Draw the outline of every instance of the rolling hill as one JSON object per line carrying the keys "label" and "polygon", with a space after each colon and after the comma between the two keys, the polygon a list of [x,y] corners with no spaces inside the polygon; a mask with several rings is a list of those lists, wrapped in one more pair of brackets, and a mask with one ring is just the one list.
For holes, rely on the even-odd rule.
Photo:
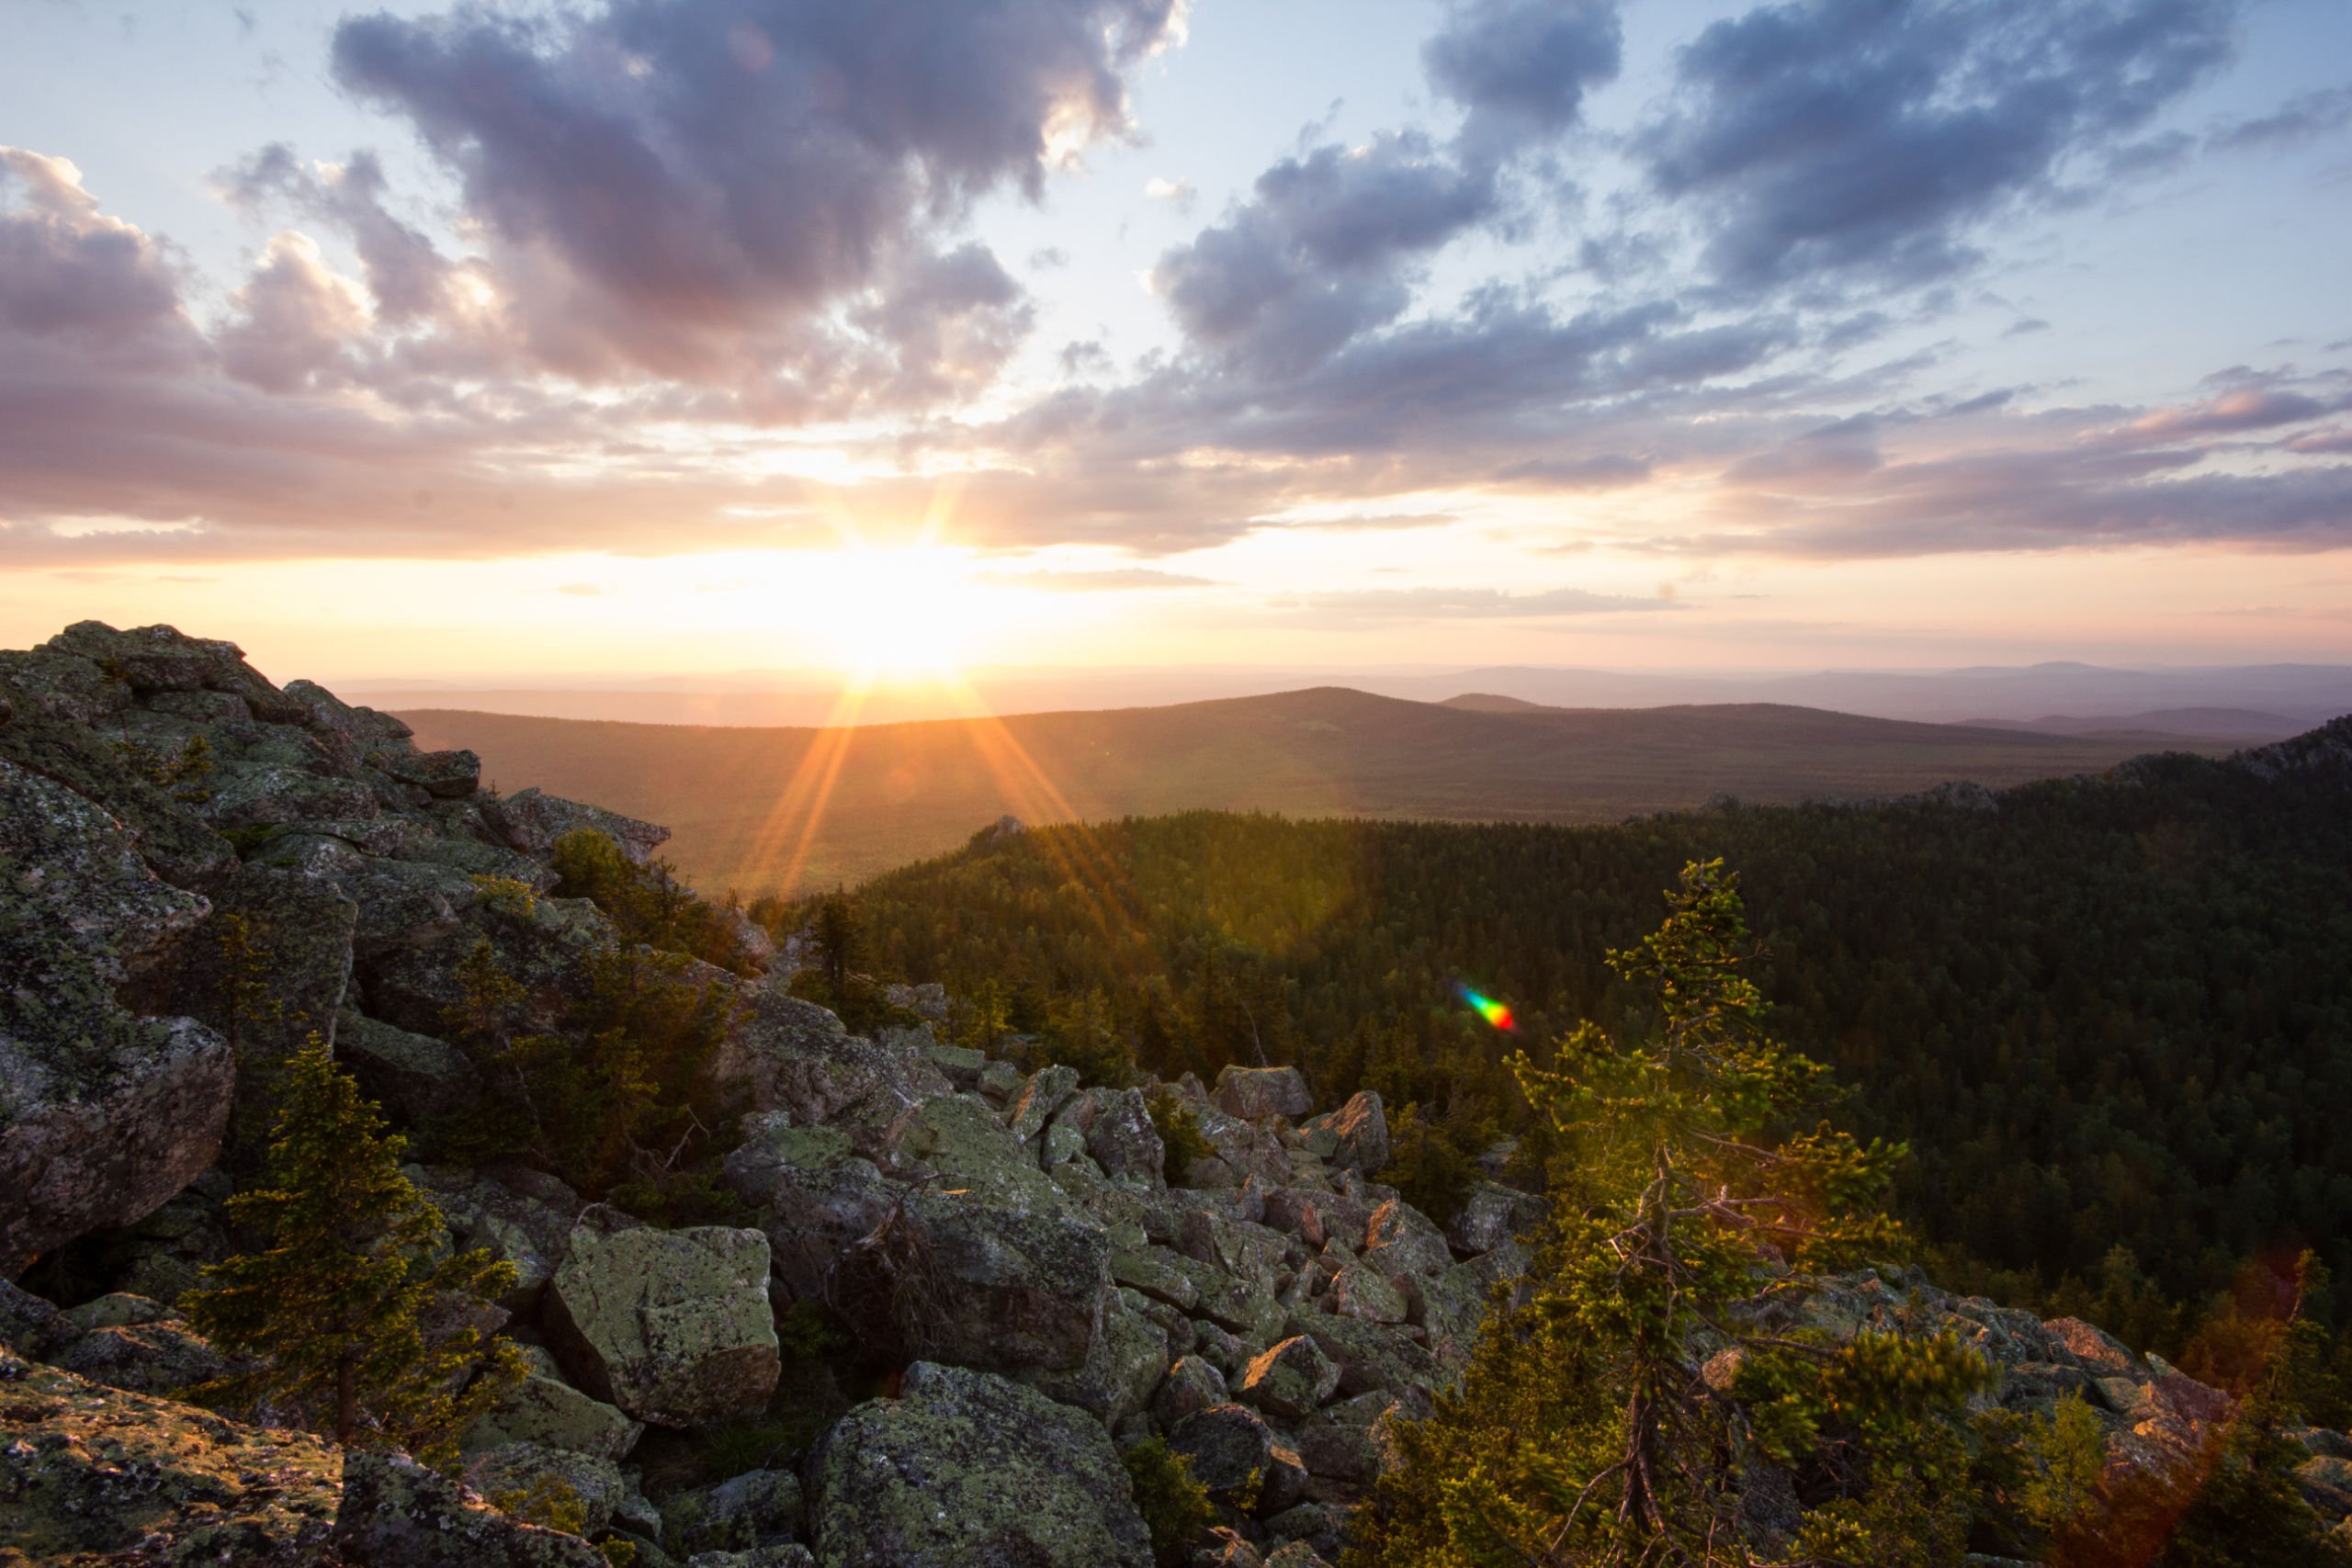
{"label": "rolling hill", "polygon": [[443,710],[405,711],[422,746],[477,750],[488,780],[537,784],[672,826],[670,852],[682,872],[703,889],[795,893],[861,879],[962,842],[978,827],[1007,813],[1031,822],[1105,818],[1202,808],[1460,821],[1606,823],[1645,811],[1695,806],[1724,793],[1761,803],[1897,795],[1961,778],[1993,786],[2104,768],[2146,747],[2021,732],[1877,719],[1778,705],[1484,712],[1329,687],[1179,705],[816,729],[712,728],[552,719]]}

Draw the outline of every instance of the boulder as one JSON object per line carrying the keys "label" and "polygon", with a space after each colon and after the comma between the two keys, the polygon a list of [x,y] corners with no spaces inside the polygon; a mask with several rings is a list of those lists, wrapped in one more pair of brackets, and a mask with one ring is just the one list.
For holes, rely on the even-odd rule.
{"label": "boulder", "polygon": [[1310,1481],[1296,1450],[1283,1441],[1254,1410],[1231,1403],[1203,1409],[1179,1422],[1167,1437],[1171,1449],[1188,1457],[1193,1477],[1216,1499],[1233,1504],[1254,1496],[1254,1511],[1262,1516],[1279,1512],[1301,1501]]}
{"label": "boulder", "polygon": [[85,1331],[83,1325],[48,1301],[0,1278],[0,1349],[10,1350],[29,1360],[49,1361]]}
{"label": "boulder", "polygon": [[873,1162],[854,1154],[849,1134],[833,1126],[792,1126],[788,1113],[772,1112],[746,1118],[744,1141],[723,1162],[724,1179],[732,1190],[762,1210],[761,1225],[770,1240],[774,1272],[796,1298],[821,1298],[829,1292],[836,1261],[854,1244],[870,1235],[899,1206],[904,1187],[887,1180]]}
{"label": "boulder", "polygon": [[1340,1380],[1340,1368],[1306,1336],[1295,1336],[1277,1344],[1248,1362],[1236,1390],[1239,1398],[1277,1418],[1295,1421],[1309,1416],[1336,1392]]}
{"label": "boulder", "polygon": [[779,1348],[767,1292],[770,1253],[766,1238],[759,1231],[714,1226],[663,1231],[648,1228],[610,1228],[599,1211],[591,1211],[571,1235],[569,1254],[555,1273],[548,1293],[548,1331],[560,1355],[580,1386],[640,1421],[684,1428],[761,1408],[774,1392],[780,1371]]}
{"label": "boulder", "polygon": [[1442,1231],[1428,1218],[1398,1198],[1392,1198],[1374,1210],[1368,1224],[1363,1257],[1366,1264],[1392,1277],[1441,1272],[1453,1265],[1453,1253]]}
{"label": "boulder", "polygon": [[402,783],[413,785],[437,798],[461,798],[474,794],[479,787],[481,770],[481,759],[474,751],[463,750],[420,753],[412,748],[401,749],[382,748],[369,754],[368,763]]}
{"label": "boulder", "polygon": [[498,1406],[481,1417],[466,1436],[468,1451],[490,1450],[514,1443],[527,1443],[616,1461],[628,1456],[643,1431],[643,1426],[615,1406],[576,1389],[556,1376],[535,1372],[525,1377]]}
{"label": "boulder", "polygon": [[952,1092],[945,1077],[916,1051],[894,1051],[848,1033],[838,1018],[827,1010],[774,989],[761,989],[714,1056],[708,1071],[718,1089],[742,1096],[751,1111],[785,1111],[798,1124],[840,1123],[874,1134],[925,1099]]}
{"label": "boulder", "polygon": [[1015,1139],[1025,1144],[1043,1132],[1051,1117],[1076,1093],[1079,1086],[1078,1073],[1071,1068],[1056,1063],[1031,1074],[1007,1113],[1006,1122]]}
{"label": "boulder", "polygon": [[1165,1145],[1150,1118],[1148,1101],[1139,1089],[1114,1090],[1097,1088],[1080,1092],[1057,1113],[1053,1125],[1072,1127],[1081,1139],[1083,1150],[1112,1180],[1159,1190],[1164,1187]]}
{"label": "boulder", "polygon": [[567,1491],[583,1508],[581,1536],[594,1537],[605,1531],[628,1488],[616,1465],[609,1458],[525,1441],[502,1446],[475,1459],[467,1468],[466,1483],[492,1505],[519,1507],[526,1498]]}
{"label": "boulder", "polygon": [[1074,1371],[1033,1371],[1021,1373],[1022,1380],[1062,1404],[1084,1409],[1113,1428],[1128,1416],[1146,1408],[1170,1366],[1170,1349],[1166,1333],[1144,1313],[1114,1294],[1105,1311],[1083,1365]]}
{"label": "boulder", "polygon": [[668,828],[628,818],[595,807],[547,795],[533,786],[484,805],[484,816],[514,849],[544,860],[557,840],[571,831],[585,829],[603,833],[638,867],[650,867],[654,852],[672,836]]}
{"label": "boulder", "polygon": [[[192,943],[178,987],[187,1010],[227,1036],[249,1076],[263,1072],[299,1048],[312,1032],[334,1041],[351,971],[357,907],[334,882],[301,871],[246,863],[212,895],[214,913],[200,940]],[[266,1094],[247,1096],[254,1114],[264,1111]]]}
{"label": "boulder", "polygon": [[1104,1429],[1093,1420],[1015,1382],[981,1371],[920,1361],[907,1371],[898,1400],[877,1400],[853,1410],[825,1434],[812,1458],[811,1533],[817,1560],[830,1568],[1151,1568],[1149,1538],[1136,1510],[1126,1472]]}
{"label": "boulder", "polygon": [[1162,1430],[1171,1429],[1187,1417],[1202,1410],[1230,1402],[1227,1381],[1217,1368],[1200,1356],[1186,1356],[1173,1363],[1153,1399],[1152,1413]]}
{"label": "boulder", "polygon": [[364,1095],[380,1104],[396,1124],[413,1126],[453,1114],[477,1102],[482,1089],[481,1075],[462,1050],[433,1036],[415,1033],[368,1017],[347,1006],[340,1015],[334,1039],[336,1058],[357,1081]]}
{"label": "boulder", "polygon": [[1439,1380],[1439,1369],[1428,1351],[1399,1330],[1332,1314],[1295,1312],[1288,1321],[1290,1332],[1306,1335],[1340,1368],[1340,1393],[1350,1395],[1378,1392],[1392,1395],[1406,1406],[1408,1416],[1425,1419],[1430,1409],[1430,1389]]}
{"label": "boulder", "polygon": [[523,1167],[500,1167],[495,1173],[447,1168],[409,1170],[438,1207],[458,1250],[481,1248],[514,1266],[517,1280],[498,1301],[517,1317],[536,1315],[547,1285],[569,1252],[575,1224],[583,1207],[577,1194],[557,1178]]}
{"label": "boulder", "polygon": [[1391,1325],[1407,1322],[1410,1306],[1403,1292],[1379,1270],[1361,1261],[1351,1259],[1336,1271],[1328,1295],[1330,1311],[1367,1323]]}
{"label": "boulder", "polygon": [[138,1017],[122,1000],[171,971],[210,908],[205,899],[161,882],[141,863],[125,826],[74,792],[0,758],[0,1081],[8,1091],[0,1100],[0,1277],[12,1277],[34,1258],[93,1229],[130,1224],[153,1211],[213,1162],[231,1108],[235,1064],[227,1041],[192,1017]]}
{"label": "boulder", "polygon": [[1444,1234],[1453,1246],[1466,1253],[1485,1253],[1532,1231],[1542,1224],[1548,1208],[1541,1197],[1496,1182],[1486,1180],[1474,1189],[1452,1221],[1444,1228]]}
{"label": "boulder", "polygon": [[1341,1108],[1317,1122],[1333,1135],[1332,1163],[1370,1175],[1384,1168],[1391,1156],[1391,1140],[1383,1103],[1378,1092],[1367,1089],[1357,1092]]}
{"label": "boulder", "polygon": [[816,1560],[807,1547],[795,1543],[784,1543],[745,1550],[699,1552],[684,1561],[683,1568],[816,1568]]}
{"label": "boulder", "polygon": [[1296,1118],[1305,1116],[1312,1109],[1312,1100],[1303,1077],[1295,1067],[1254,1068],[1228,1066],[1220,1071],[1213,1096],[1217,1107],[1231,1115],[1251,1122],[1275,1116]]}
{"label": "boulder", "polygon": [[607,1568],[604,1554],[579,1537],[523,1523],[477,1500],[458,1485],[402,1454],[352,1450],[345,1458],[342,1495],[331,1539],[333,1549],[351,1568]]}
{"label": "boulder", "polygon": [[143,1393],[173,1393],[223,1376],[230,1369],[206,1340],[182,1324],[160,1321],[100,1325],[79,1337],[55,1359],[58,1366],[110,1388]]}

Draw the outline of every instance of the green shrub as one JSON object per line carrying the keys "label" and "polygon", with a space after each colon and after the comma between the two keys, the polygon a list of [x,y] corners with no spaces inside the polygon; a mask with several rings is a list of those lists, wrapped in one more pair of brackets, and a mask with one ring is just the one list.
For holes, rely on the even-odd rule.
{"label": "green shrub", "polygon": [[1150,1119],[1164,1145],[1163,1174],[1170,1186],[1181,1185],[1192,1162],[1214,1156],[1216,1150],[1200,1128],[1197,1117],[1191,1107],[1172,1092],[1163,1091],[1151,1097],[1147,1103]]}
{"label": "green shrub", "polygon": [[1163,1438],[1156,1435],[1125,1450],[1122,1457],[1131,1482],[1136,1506],[1147,1527],[1156,1562],[1163,1568],[1176,1568],[1186,1561],[1190,1547],[1214,1524],[1215,1512],[1204,1487],[1192,1474],[1189,1458],[1170,1449]]}

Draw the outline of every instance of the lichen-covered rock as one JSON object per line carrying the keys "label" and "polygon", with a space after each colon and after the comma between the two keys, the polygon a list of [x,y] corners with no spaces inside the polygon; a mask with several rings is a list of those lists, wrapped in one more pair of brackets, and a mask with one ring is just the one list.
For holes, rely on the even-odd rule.
{"label": "lichen-covered rock", "polygon": [[106,1325],[84,1333],[54,1359],[57,1365],[97,1383],[125,1391],[169,1394],[223,1376],[228,1365],[206,1340],[182,1324],[161,1321]]}
{"label": "lichen-covered rock", "polygon": [[415,1125],[455,1113],[476,1102],[483,1089],[480,1073],[462,1051],[437,1038],[403,1030],[345,1007],[339,1018],[335,1037],[335,1058],[356,1078],[362,1092],[403,1125]]}
{"label": "lichen-covered rock", "polygon": [[1041,1370],[1023,1371],[1023,1379],[1058,1402],[1089,1411],[1113,1428],[1128,1416],[1146,1408],[1170,1366],[1171,1356],[1167,1336],[1150,1318],[1114,1295],[1109,1303],[1083,1364],[1074,1371]]}
{"label": "lichen-covered rock", "polygon": [[9,1349],[30,1360],[48,1361],[85,1331],[85,1327],[48,1301],[0,1278],[0,1349]]}
{"label": "lichen-covered rock", "polygon": [[1005,1378],[920,1361],[905,1375],[900,1399],[875,1401],[850,1412],[824,1436],[813,1459],[812,1533],[817,1562],[825,1568],[1150,1568],[1148,1534],[1136,1510],[1125,1471],[1101,1425]]}
{"label": "lichen-covered rock", "polygon": [[837,1260],[854,1244],[872,1234],[899,1203],[904,1190],[888,1183],[873,1162],[855,1154],[848,1133],[833,1126],[795,1127],[787,1112],[773,1111],[746,1118],[744,1141],[724,1160],[724,1178],[732,1190],[762,1210],[761,1225],[770,1240],[773,1271],[797,1299],[820,1298],[827,1293]]}
{"label": "lichen-covered rock", "polygon": [[1394,1197],[1374,1210],[1369,1223],[1363,1254],[1366,1263],[1392,1277],[1412,1274],[1435,1274],[1453,1266],[1453,1253],[1442,1233],[1434,1223],[1401,1200]]}
{"label": "lichen-covered rock", "polygon": [[92,1229],[130,1224],[159,1206],[212,1162],[230,1111],[235,1067],[226,1040],[191,1017],[136,1017],[121,998],[175,968],[180,951],[210,910],[206,899],[161,882],[141,863],[125,827],[85,797],[0,758],[0,1276],[13,1276],[35,1257]]}
{"label": "lichen-covered rock", "polygon": [[1376,1090],[1360,1090],[1337,1111],[1308,1124],[1330,1133],[1332,1145],[1329,1158],[1335,1164],[1370,1175],[1384,1168],[1391,1158],[1392,1145],[1383,1101]]}
{"label": "lichen-covered rock", "polygon": [[535,1372],[526,1376],[497,1407],[484,1416],[467,1435],[466,1446],[470,1452],[526,1442],[616,1461],[628,1456],[644,1427],[619,1409],[571,1386],[559,1378]]}
{"label": "lichen-covered rock", "polygon": [[1336,1315],[1315,1313],[1294,1313],[1288,1322],[1291,1332],[1306,1335],[1340,1368],[1340,1393],[1350,1395],[1376,1392],[1391,1394],[1406,1406],[1408,1416],[1425,1419],[1431,1407],[1430,1392],[1439,1381],[1439,1370],[1428,1350],[1396,1329]]}
{"label": "lichen-covered rock", "polygon": [[1040,1069],[1027,1079],[1007,1115],[1006,1122],[1015,1139],[1026,1143],[1043,1132],[1051,1117],[1077,1092],[1080,1078],[1074,1069],[1057,1063]]}
{"label": "lichen-covered rock", "polygon": [[571,1234],[569,1253],[552,1279],[548,1296],[548,1330],[568,1370],[587,1391],[642,1421],[679,1428],[703,1424],[762,1407],[774,1391],[780,1371],[779,1349],[767,1292],[770,1248],[759,1231],[714,1226],[662,1231],[645,1227],[608,1229],[592,1213]]}
{"label": "lichen-covered rock", "polygon": [[493,1505],[511,1501],[517,1506],[524,1499],[559,1488],[576,1499],[583,1513],[580,1535],[592,1538],[606,1530],[627,1489],[619,1469],[610,1458],[524,1441],[503,1445],[477,1457],[467,1468],[466,1483]]}
{"label": "lichen-covered rock", "polygon": [[437,798],[460,798],[473,794],[479,786],[481,766],[479,755],[468,750],[420,753],[413,749],[394,750],[385,749],[376,751],[368,758],[370,764],[402,783],[411,784]]}
{"label": "lichen-covered rock", "polygon": [[1306,1336],[1293,1336],[1251,1359],[1244,1370],[1236,1392],[1240,1399],[1278,1418],[1294,1421],[1307,1416],[1335,1393],[1340,1380],[1340,1368]]}
{"label": "lichen-covered rock", "polygon": [[1226,1404],[1201,1410],[1179,1422],[1167,1437],[1170,1447],[1189,1459],[1193,1475],[1212,1495],[1227,1502],[1253,1497],[1258,1513],[1271,1515],[1301,1500],[1309,1480],[1297,1452],[1283,1441],[1256,1412],[1238,1404]]}
{"label": "lichen-covered rock", "polygon": [[1202,1410],[1229,1402],[1228,1384],[1217,1368],[1200,1356],[1188,1355],[1174,1362],[1153,1398],[1153,1416],[1163,1430],[1170,1429],[1187,1417]]}
{"label": "lichen-covered rock", "polygon": [[1230,1115],[1253,1122],[1274,1116],[1303,1118],[1312,1108],[1312,1099],[1302,1075],[1294,1067],[1250,1068],[1227,1065],[1219,1074],[1213,1096],[1218,1107]]}
{"label": "lichen-covered rock", "polygon": [[1057,1113],[1053,1126],[1073,1128],[1082,1140],[1083,1150],[1112,1180],[1155,1189],[1164,1187],[1165,1148],[1140,1089],[1114,1090],[1097,1088],[1080,1092]]}
{"label": "lichen-covered rock", "polygon": [[342,1495],[343,1456],[328,1443],[303,1434],[247,1428],[187,1404],[103,1387],[61,1370],[33,1365],[0,1350],[0,1562],[72,1568],[129,1561],[174,1564],[232,1562],[254,1568],[308,1568],[323,1562]]}
{"label": "lichen-covered rock", "polygon": [[578,829],[594,830],[612,840],[632,863],[642,868],[650,865],[653,852],[672,836],[668,828],[630,818],[593,806],[547,795],[534,787],[520,790],[485,807],[485,815],[502,830],[514,849],[543,859],[560,837]]}
{"label": "lichen-covered rock", "polygon": [[1392,1325],[1406,1322],[1409,1308],[1403,1292],[1386,1275],[1361,1261],[1351,1259],[1335,1272],[1328,1295],[1331,1311],[1367,1323]]}
{"label": "lichen-covered rock", "polygon": [[700,1552],[685,1560],[682,1568],[815,1568],[816,1560],[807,1547],[795,1543],[782,1543],[740,1551],[725,1551]]}
{"label": "lichen-covered rock", "polygon": [[663,1545],[673,1553],[689,1557],[705,1552],[735,1551],[789,1543],[799,1534],[803,1509],[802,1486],[797,1477],[788,1471],[763,1469],[740,1474],[716,1485],[672,1495],[661,1506]]}
{"label": "lichen-covered rock", "polygon": [[1444,1228],[1445,1236],[1453,1246],[1467,1253],[1484,1253],[1536,1229],[1548,1212],[1543,1198],[1489,1180],[1474,1189],[1452,1221]]}
{"label": "lichen-covered rock", "polygon": [[353,1568],[607,1568],[604,1555],[580,1537],[523,1523],[475,1499],[453,1483],[401,1454],[352,1451],[345,1461],[343,1492],[331,1540],[335,1552]]}
{"label": "lichen-covered rock", "polygon": [[944,1076],[915,1050],[894,1051],[847,1032],[837,1017],[823,1008],[768,987],[758,994],[713,1058],[708,1071],[716,1087],[741,1096],[753,1111],[786,1111],[797,1124],[838,1123],[876,1134],[922,1100],[952,1091]]}

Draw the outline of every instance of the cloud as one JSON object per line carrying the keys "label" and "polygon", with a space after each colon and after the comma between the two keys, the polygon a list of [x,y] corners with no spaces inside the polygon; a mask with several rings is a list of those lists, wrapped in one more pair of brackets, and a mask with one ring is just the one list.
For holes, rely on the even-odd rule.
{"label": "cloud", "polygon": [[2263,151],[2301,144],[2321,138],[2352,123],[2352,85],[2302,93],[2288,100],[2268,115],[2232,121],[2215,130],[2209,138],[2209,147],[2226,152]]}
{"label": "cloud", "polygon": [[582,597],[600,597],[605,595],[606,590],[597,584],[587,582],[573,582],[559,586],[558,592],[567,595]]}
{"label": "cloud", "polygon": [[302,233],[285,232],[274,237],[258,269],[232,299],[236,316],[215,338],[224,367],[235,378],[273,393],[328,386],[349,378],[347,350],[370,327],[370,311],[355,287],[328,268],[316,243]]}
{"label": "cloud", "polygon": [[1235,372],[1256,376],[1295,376],[1323,361],[1353,337],[1396,319],[1410,301],[1408,265],[1495,212],[1496,192],[1490,178],[1457,166],[1419,132],[1385,133],[1357,148],[1323,145],[1276,164],[1259,176],[1250,198],[1186,244],[1166,251],[1151,273],[1152,287],[1168,303],[1191,344],[1221,356]]}
{"label": "cloud", "polygon": [[1599,593],[1567,587],[1517,594],[1492,588],[1428,588],[1334,592],[1290,595],[1270,601],[1272,607],[1344,624],[1477,619],[1536,620],[1631,612],[1677,611],[1686,608],[1668,599]]}
{"label": "cloud", "polygon": [[1976,259],[1975,234],[2001,211],[2060,200],[2069,168],[2120,147],[2228,58],[2237,0],[1951,0],[1907,5],[1885,0],[1793,0],[1713,23],[1680,53],[1668,107],[1637,134],[1633,146],[1655,190],[1688,209],[1705,235],[1704,265],[1718,284],[1745,294],[1784,286],[1917,286],[1952,276]]}
{"label": "cloud", "polygon": [[[1035,196],[1062,151],[1128,130],[1124,73],[1168,38],[1177,0],[976,0],[945,7],[908,0],[841,6],[825,0],[605,0],[580,9],[521,16],[468,5],[425,18],[383,13],[345,19],[333,38],[333,71],[345,89],[410,122],[432,155],[458,178],[515,338],[539,365],[584,380],[639,375],[717,383],[772,381],[765,406],[781,418],[819,391],[834,403],[855,398],[875,352],[893,361],[881,371],[899,390],[960,386],[977,359],[929,357],[947,338],[993,355],[1020,321],[999,293],[942,295],[940,271],[977,272],[970,247],[942,244],[979,197],[1008,187]],[[948,330],[939,309],[951,297],[986,318]]]}
{"label": "cloud", "polygon": [[1172,180],[1156,175],[1145,184],[1144,193],[1148,199],[1166,202],[1180,213],[1190,213],[1195,202],[1198,193],[1189,177],[1180,177]]}
{"label": "cloud", "polygon": [[1422,61],[1432,87],[1467,111],[1460,141],[1464,156],[1474,163],[1490,163],[1565,130],[1578,121],[1588,90],[1615,79],[1622,66],[1623,29],[1614,0],[1466,0],[1453,6],[1445,25],[1423,48]]}
{"label": "cloud", "polygon": [[2132,422],[2128,428],[2132,435],[2170,441],[2202,434],[2234,433],[2302,422],[2327,412],[2330,405],[2307,395],[2262,388],[2245,388],[2198,404],[2158,408]]}
{"label": "cloud", "polygon": [[1049,592],[1125,592],[1219,586],[1216,580],[1149,568],[1125,568],[1093,570],[995,572],[979,574],[978,580],[994,586]]}

